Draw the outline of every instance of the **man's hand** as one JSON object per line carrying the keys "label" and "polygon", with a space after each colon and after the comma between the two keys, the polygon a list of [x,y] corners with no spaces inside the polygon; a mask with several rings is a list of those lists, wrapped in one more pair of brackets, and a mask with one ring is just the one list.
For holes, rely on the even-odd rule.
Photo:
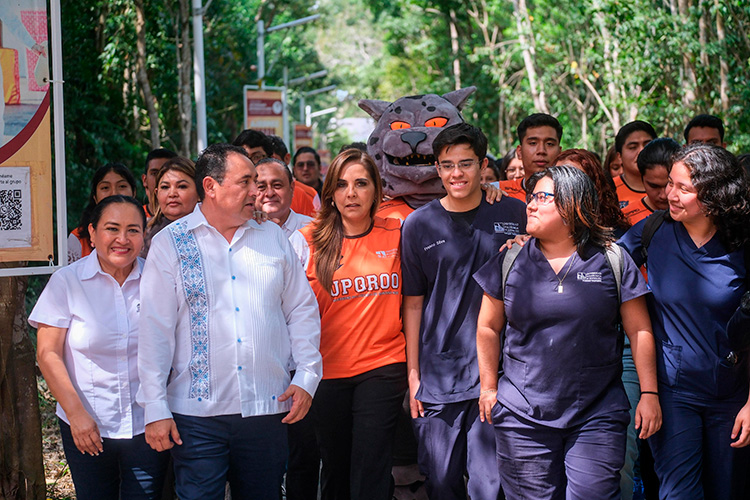
{"label": "man's hand", "polygon": [[478,401],[480,422],[487,422],[488,424],[492,424],[492,414],[491,416],[492,409],[497,402],[497,390],[488,390],[480,391],[480,396]]}
{"label": "man's hand", "polygon": [[282,423],[290,424],[295,423],[303,419],[310,409],[312,401],[312,396],[300,387],[292,384],[278,399],[281,403],[292,397],[293,402],[292,407],[287,416],[282,419]]}
{"label": "man's hand", "polygon": [[176,444],[181,446],[182,442],[174,420],[170,418],[156,421],[146,425],[145,430],[145,435],[146,441],[155,451],[159,452],[171,449]]}
{"label": "man's hand", "polygon": [[734,448],[741,448],[750,444],[750,402],[747,402],[739,412],[736,417],[731,436],[732,442],[730,446]]}
{"label": "man's hand", "polygon": [[532,237],[527,234],[522,234],[524,235],[519,234],[512,239],[508,239],[504,245],[500,247],[499,252],[505,249],[509,249],[515,244],[523,247],[527,241]]}
{"label": "man's hand", "polygon": [[495,204],[493,203],[502,199],[503,195],[508,195],[497,187],[490,183],[486,183],[481,185],[482,189],[484,189],[486,193],[486,201],[490,204]]}

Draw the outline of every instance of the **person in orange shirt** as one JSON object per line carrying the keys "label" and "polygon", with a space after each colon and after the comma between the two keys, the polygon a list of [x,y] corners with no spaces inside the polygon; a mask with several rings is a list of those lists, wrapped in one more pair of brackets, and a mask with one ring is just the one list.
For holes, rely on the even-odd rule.
{"label": "person in orange shirt", "polygon": [[648,122],[637,120],[624,125],[618,132],[615,141],[615,147],[618,155],[622,162],[623,172],[620,176],[614,178],[615,186],[621,209],[630,223],[634,224],[635,220],[642,207],[641,200],[646,192],[637,163],[637,159],[640,153],[646,145],[657,137],[655,130]]}
{"label": "person in orange shirt", "polygon": [[519,144],[516,149],[516,156],[523,164],[524,177],[515,180],[501,181],[498,187],[509,195],[526,203],[526,183],[533,174],[551,166],[561,151],[560,143],[563,131],[562,127],[557,119],[549,114],[541,113],[535,113],[523,119],[517,128]]}
{"label": "person in orange shirt", "polygon": [[396,219],[383,219],[375,215],[382,196],[381,178],[374,162],[367,154],[354,148],[339,154],[332,162],[322,188],[322,204],[315,221],[292,236],[290,242],[299,256],[318,301],[321,317],[321,354],[323,358],[323,378],[314,399],[311,411],[323,462],[322,477],[323,498],[390,500],[392,489],[392,452],[397,420],[407,387],[405,345],[400,314],[401,301],[400,222]]}

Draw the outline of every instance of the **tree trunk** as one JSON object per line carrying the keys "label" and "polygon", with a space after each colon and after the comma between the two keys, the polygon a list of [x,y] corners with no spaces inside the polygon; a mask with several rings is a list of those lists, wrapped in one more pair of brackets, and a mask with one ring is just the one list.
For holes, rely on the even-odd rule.
{"label": "tree trunk", "polygon": [[181,137],[180,146],[180,154],[186,158],[190,158],[191,148],[192,124],[192,98],[191,87],[192,53],[190,40],[191,4],[190,0],[179,0],[179,6],[178,39],[176,55],[179,79],[178,98],[180,133]]}
{"label": "tree trunk", "polygon": [[723,14],[722,14],[719,0],[715,0],[716,10],[717,39],[718,39],[720,46],[719,58],[720,74],[720,94],[721,108],[723,113],[727,112],[729,108],[728,87],[728,64],[726,58],[726,37]]}
{"label": "tree trunk", "polygon": [[145,16],[143,0],[134,0],[136,15],[136,19],[135,23],[137,38],[136,42],[137,50],[137,68],[136,75],[142,91],[149,118],[151,137],[151,148],[155,149],[160,147],[160,133],[159,118],[156,106],[156,99],[152,92],[146,69],[146,50],[145,27]]}
{"label": "tree trunk", "polygon": [[538,112],[549,113],[547,105],[543,83],[539,81],[535,67],[535,46],[534,37],[525,0],[513,0],[514,9],[519,37],[519,42],[521,46],[526,70],[529,81],[530,89],[535,108]]}
{"label": "tree trunk", "polygon": [[[682,54],[683,66],[682,91],[682,99],[683,105],[689,109],[693,106],[696,96],[695,92],[697,84],[695,73],[692,62],[692,55],[686,48]],[[678,0],[678,7],[680,24],[683,31],[687,30],[690,22],[690,9],[692,2],[689,0]]]}
{"label": "tree trunk", "polygon": [[[27,278],[2,277],[0,283],[0,498],[11,500],[41,500],[45,498],[46,485],[43,466],[41,421],[38,403],[34,347],[28,335],[25,313],[25,297]],[[1,267],[14,267],[20,263],[6,263]]]}
{"label": "tree trunk", "polygon": [[453,73],[455,86],[455,90],[458,90],[462,88],[461,79],[461,74],[459,52],[459,45],[457,27],[457,19],[455,9],[450,9],[449,14],[449,21],[451,44],[451,52],[453,59]]}

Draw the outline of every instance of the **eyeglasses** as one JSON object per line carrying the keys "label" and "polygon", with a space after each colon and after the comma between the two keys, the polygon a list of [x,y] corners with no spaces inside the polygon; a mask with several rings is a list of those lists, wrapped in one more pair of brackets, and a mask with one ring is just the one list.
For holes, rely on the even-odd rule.
{"label": "eyeglasses", "polygon": [[548,192],[540,191],[534,193],[528,194],[526,198],[528,204],[533,200],[539,205],[546,205],[550,204],[554,202],[554,194]]}
{"label": "eyeglasses", "polygon": [[250,156],[251,161],[252,160],[253,164],[257,165],[260,161],[268,157],[267,155],[261,152],[256,152]]}
{"label": "eyeglasses", "polygon": [[295,163],[295,168],[299,168],[301,169],[308,168],[313,169],[317,167],[317,162],[310,160],[312,161],[302,161]]}
{"label": "eyeglasses", "polygon": [[447,173],[453,171],[457,167],[462,171],[469,170],[479,162],[476,160],[462,160],[457,163],[447,162],[443,162],[436,165],[443,171]]}

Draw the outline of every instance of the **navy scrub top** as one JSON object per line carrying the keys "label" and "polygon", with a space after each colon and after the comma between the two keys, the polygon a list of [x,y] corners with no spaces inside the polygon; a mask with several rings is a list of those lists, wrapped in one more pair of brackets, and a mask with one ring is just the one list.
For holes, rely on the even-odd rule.
{"label": "navy scrub top", "polygon": [[[747,395],[747,374],[744,368],[732,365],[726,358],[730,351],[726,328],[728,322],[738,307],[745,289],[746,273],[742,248],[729,254],[717,234],[700,248],[696,247],[682,223],[666,219],[655,232],[648,248],[648,279],[653,293],[648,302],[656,342],[657,358],[657,375],[660,384],[706,397],[729,397],[741,392]],[[644,263],[641,253],[641,235],[647,218],[632,227],[620,240],[622,246],[631,254],[637,265]]]}
{"label": "navy scrub top", "polygon": [[[563,282],[563,293],[558,293],[559,281],[567,271],[571,261],[567,261],[557,276],[538,246],[537,239],[531,238],[521,250],[508,275],[504,300],[507,323],[503,348],[503,373],[498,384],[498,401],[516,415],[533,422],[555,428],[565,428],[577,425],[594,416],[628,409],[629,405],[621,380],[622,335],[618,330],[620,304],[618,298],[616,281],[603,249],[588,244],[583,250],[583,257],[576,252],[569,272]],[[473,276],[485,293],[503,301],[501,268],[506,252],[502,251]],[[648,293],[645,280],[631,259],[623,251],[621,298],[625,302]]]}
{"label": "navy scrub top", "polygon": [[434,200],[409,215],[402,228],[402,294],[409,296],[424,296],[419,351],[421,382],[416,398],[422,402],[440,404],[464,401],[479,398],[479,379],[476,352],[476,327],[482,292],[471,276],[510,238],[525,233],[526,215],[524,202],[505,196],[498,202],[489,205],[483,197],[471,226],[461,220],[455,221],[438,200]]}

